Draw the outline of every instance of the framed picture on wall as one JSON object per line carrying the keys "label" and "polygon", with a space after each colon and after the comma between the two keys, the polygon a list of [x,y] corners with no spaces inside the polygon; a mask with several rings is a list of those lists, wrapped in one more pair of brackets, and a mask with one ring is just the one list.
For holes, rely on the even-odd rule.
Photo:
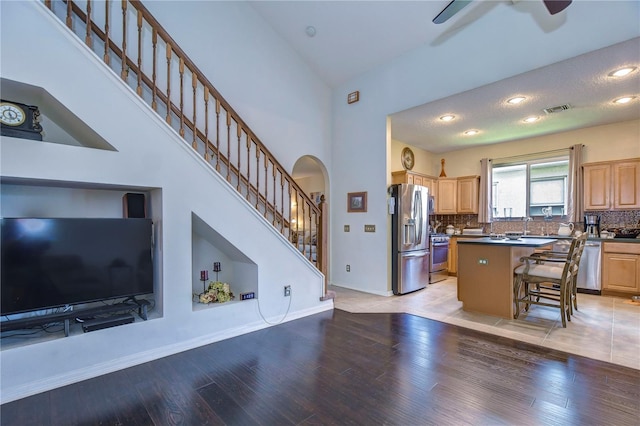
{"label": "framed picture on wall", "polygon": [[367,212],[367,192],[354,192],[352,193],[348,193],[347,202],[348,212]]}

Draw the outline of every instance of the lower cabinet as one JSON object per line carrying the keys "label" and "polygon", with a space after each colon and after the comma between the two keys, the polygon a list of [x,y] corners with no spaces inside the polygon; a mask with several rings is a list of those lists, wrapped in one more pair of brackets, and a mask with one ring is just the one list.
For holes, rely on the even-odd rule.
{"label": "lower cabinet", "polygon": [[636,295],[640,295],[640,244],[632,243],[624,243],[604,242],[603,247],[602,270],[602,292],[626,293]]}

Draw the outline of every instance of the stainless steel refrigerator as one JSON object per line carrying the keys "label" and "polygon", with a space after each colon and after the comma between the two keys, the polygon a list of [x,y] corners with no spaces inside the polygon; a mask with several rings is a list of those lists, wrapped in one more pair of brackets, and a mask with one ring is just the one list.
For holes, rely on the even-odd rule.
{"label": "stainless steel refrigerator", "polygon": [[391,193],[393,208],[391,234],[392,232],[392,289],[394,294],[406,294],[426,287],[429,281],[429,206],[430,202],[428,188],[419,185],[407,184],[397,184],[391,186]]}

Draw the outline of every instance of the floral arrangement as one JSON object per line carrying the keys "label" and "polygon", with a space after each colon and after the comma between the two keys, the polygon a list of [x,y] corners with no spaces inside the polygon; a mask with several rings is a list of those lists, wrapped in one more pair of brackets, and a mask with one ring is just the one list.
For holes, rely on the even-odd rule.
{"label": "floral arrangement", "polygon": [[222,303],[227,302],[234,299],[234,295],[230,290],[229,284],[218,281],[210,281],[208,288],[204,293],[200,294],[199,299],[200,303]]}

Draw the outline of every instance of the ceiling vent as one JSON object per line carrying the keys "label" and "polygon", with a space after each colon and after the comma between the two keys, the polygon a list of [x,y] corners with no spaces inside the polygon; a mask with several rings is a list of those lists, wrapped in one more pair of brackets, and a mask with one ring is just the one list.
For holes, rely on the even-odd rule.
{"label": "ceiling vent", "polygon": [[568,104],[563,104],[565,105],[556,106],[543,109],[543,111],[547,114],[558,113],[569,109],[572,107]]}

